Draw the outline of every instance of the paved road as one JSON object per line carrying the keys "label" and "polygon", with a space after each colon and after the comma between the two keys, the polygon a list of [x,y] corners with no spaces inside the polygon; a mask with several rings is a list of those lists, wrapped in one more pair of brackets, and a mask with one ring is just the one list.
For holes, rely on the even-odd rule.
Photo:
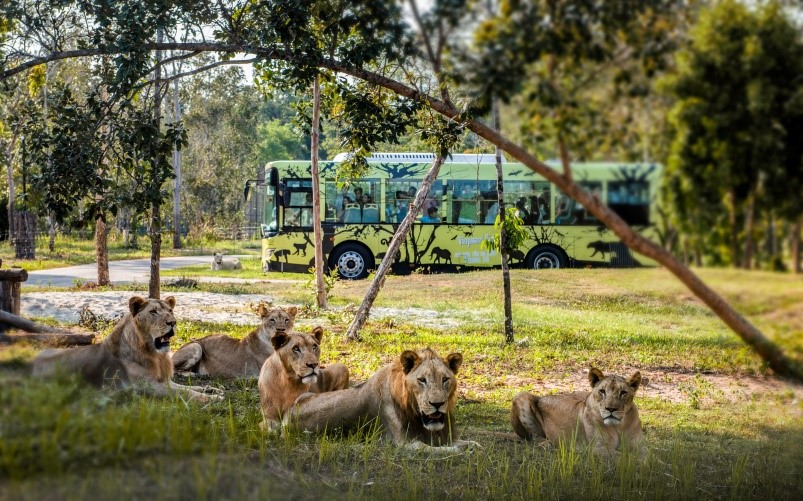
{"label": "paved road", "polygon": [[[97,281],[97,266],[94,262],[90,264],[28,272],[30,278],[22,284],[29,286],[47,286],[68,287],[74,285],[76,279],[84,281]],[[110,280],[112,284],[139,283],[147,285],[150,278],[150,259],[135,259],[129,260],[113,261],[109,263]],[[161,257],[160,268],[164,270],[199,264],[211,264],[212,256],[201,256]],[[168,277],[170,281],[176,277]]]}

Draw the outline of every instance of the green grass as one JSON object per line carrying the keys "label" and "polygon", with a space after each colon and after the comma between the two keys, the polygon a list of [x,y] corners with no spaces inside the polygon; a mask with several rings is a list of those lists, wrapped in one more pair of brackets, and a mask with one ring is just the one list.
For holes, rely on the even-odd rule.
{"label": "green grass", "polygon": [[[458,350],[464,354],[457,414],[463,437],[481,443],[483,450],[443,456],[407,452],[380,442],[370,428],[349,436],[267,435],[262,432],[255,382],[205,381],[225,388],[227,401],[204,406],[144,397],[125,391],[95,391],[72,381],[33,381],[24,374],[24,365],[35,353],[35,347],[23,345],[0,349],[0,498],[20,499],[105,497],[214,498],[380,498],[645,499],[799,499],[803,489],[803,387],[777,380],[747,347],[665,270],[561,270],[553,272],[513,272],[515,346],[503,346],[499,272],[389,277],[376,306],[433,310],[458,323],[443,329],[426,324],[412,309],[406,318],[370,321],[359,344],[341,339],[351,317],[341,310],[319,313],[309,306],[313,297],[305,283],[201,284],[192,290],[270,295],[276,304],[302,304],[301,325],[325,324],[323,362],[344,362],[358,382],[406,348],[432,346],[442,355]],[[582,385],[582,374],[591,363],[614,374],[640,370],[655,380],[636,398],[648,437],[649,459],[643,466],[628,454],[613,462],[598,459],[585,448],[561,447],[545,450],[514,440],[507,422],[511,398],[517,391]],[[702,277],[799,362],[803,361],[803,287],[799,276],[701,269]],[[251,329],[244,325],[180,322],[175,346],[190,339],[221,331],[240,338]],[[361,300],[368,282],[337,282],[331,303],[338,308]],[[672,399],[656,392],[657,386],[678,389]],[[733,393],[751,381],[774,383]]]}
{"label": "green grass", "polygon": [[[0,256],[3,260],[4,267],[18,266],[31,271],[87,264],[96,262],[95,245],[90,234],[88,239],[81,239],[76,236],[58,234],[55,240],[54,252],[50,252],[48,248],[49,240],[46,234],[36,238],[36,260],[19,260],[14,258],[14,249],[6,242],[0,243]],[[247,254],[258,255],[261,251],[261,241],[257,239],[242,241],[206,239],[186,241],[183,249],[172,249],[172,240],[163,237],[161,256],[165,257],[187,255],[209,255],[211,259],[213,252],[223,252],[227,254]],[[139,237],[138,248],[126,247],[122,238],[115,233],[111,233],[108,242],[109,260],[139,259],[150,257],[150,240],[147,235]]]}
{"label": "green grass", "polygon": [[209,265],[196,265],[161,271],[161,275],[167,277],[180,277],[185,278],[208,277],[222,277],[242,279],[269,280],[308,280],[311,274],[282,272],[276,272],[266,273],[262,271],[261,259],[257,256],[248,256],[239,260],[242,265],[242,269],[236,270],[221,270],[211,271],[211,256]]}

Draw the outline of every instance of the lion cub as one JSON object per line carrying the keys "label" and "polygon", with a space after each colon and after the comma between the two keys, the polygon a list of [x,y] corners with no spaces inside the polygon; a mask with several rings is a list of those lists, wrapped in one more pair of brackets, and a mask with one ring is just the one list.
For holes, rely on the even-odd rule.
{"label": "lion cub", "polygon": [[215,271],[220,270],[238,270],[242,269],[242,265],[238,259],[224,260],[223,253],[215,253],[212,261],[211,270]]}
{"label": "lion cub", "polygon": [[79,373],[90,383],[99,387],[107,383],[123,386],[135,385],[149,393],[161,396],[177,391],[192,399],[203,401],[222,398],[218,395],[204,395],[205,388],[180,385],[171,381],[173,368],[168,354],[170,339],[175,333],[176,320],[173,314],[176,299],[171,296],[162,301],[135,296],[129,299],[129,313],[122,318],[107,337],[99,344],[60,350],[44,350],[32,363],[33,376],[52,376],[61,373]]}
{"label": "lion cub", "polygon": [[262,320],[262,324],[240,340],[220,334],[212,335],[189,342],[180,348],[172,355],[173,367],[179,372],[227,378],[257,377],[264,362],[275,351],[270,339],[277,333],[289,331],[293,326],[298,310],[294,305],[285,309],[280,307],[269,308],[260,303],[258,313]]}
{"label": "lion cub", "polygon": [[297,332],[277,332],[271,340],[276,351],[265,362],[259,375],[258,385],[262,410],[266,426],[270,429],[280,428],[282,418],[302,394],[313,394],[349,388],[349,371],[343,364],[333,364],[324,369],[320,365],[320,343],[323,336],[323,329],[319,326],[314,328],[311,335]]}
{"label": "lion cub", "polygon": [[588,377],[592,390],[567,394],[536,397],[526,392],[518,393],[512,403],[510,422],[515,432],[524,439],[554,442],[572,437],[576,431],[577,443],[592,442],[597,453],[611,455],[624,448],[638,451],[643,458],[646,453],[643,433],[638,411],[633,401],[636,392],[642,383],[647,384],[638,371],[627,380],[619,376],[604,376],[600,369],[590,368]]}

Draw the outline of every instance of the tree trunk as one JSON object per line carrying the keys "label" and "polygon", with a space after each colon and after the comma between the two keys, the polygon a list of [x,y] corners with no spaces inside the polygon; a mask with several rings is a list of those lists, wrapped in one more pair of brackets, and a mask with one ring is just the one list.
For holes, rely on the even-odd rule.
{"label": "tree trunk", "polygon": [[15,229],[13,243],[15,250],[15,259],[35,259],[36,216],[29,211],[23,210],[21,211],[14,211],[14,222],[13,224]]}
{"label": "tree trunk", "polygon": [[[512,323],[512,302],[509,263],[509,255],[507,251],[507,238],[505,226],[506,214],[506,209],[504,199],[504,191],[502,161],[502,153],[500,148],[496,145],[495,150],[495,158],[497,177],[497,183],[498,205],[499,207],[498,216],[500,220],[500,231],[499,250],[501,258],[501,264],[503,283],[504,307],[504,324],[505,342],[509,344],[515,341]],[[497,132],[501,131],[499,111],[499,103],[495,99],[492,110],[494,127]]]}
{"label": "tree trunk", "polygon": [[9,242],[13,241],[14,229],[14,220],[15,188],[13,172],[13,157],[12,159],[16,138],[16,132],[4,151],[5,157],[8,188],[8,202],[7,207],[9,230]]}
{"label": "tree trunk", "polygon": [[737,204],[735,190],[731,189],[728,194],[729,206],[729,221],[731,236],[730,234],[731,244],[731,263],[734,268],[738,268],[740,264],[740,259],[739,252],[740,248],[738,235],[737,218]]}
{"label": "tree trunk", "polygon": [[[176,147],[173,152],[173,164],[175,179],[173,197],[173,249],[182,249],[181,234],[180,203],[181,199],[180,195],[182,182],[181,173],[181,153]],[[179,79],[174,79],[174,86],[173,94],[174,106],[174,122],[180,121],[181,117],[181,108],[179,98]]]}
{"label": "tree trunk", "polygon": [[[162,227],[161,214],[160,215],[161,205],[158,194],[154,196],[156,197],[151,203],[151,221],[150,228],[151,250],[149,287],[149,298],[156,299],[160,299],[160,262]],[[159,128],[161,121],[161,90],[162,84],[161,79],[162,75],[160,63],[162,59],[162,51],[156,51],[156,61],[157,65],[155,73],[154,100],[154,120]],[[157,176],[158,164],[160,160],[157,156],[159,154],[154,151],[154,158],[150,159],[153,162],[151,175],[155,178],[149,181],[154,184],[158,181]],[[161,43],[163,35],[163,30],[157,29],[157,43]],[[159,192],[158,188],[155,192]]]}
{"label": "tree trunk", "polygon": [[313,221],[314,235],[316,298],[318,308],[324,309],[328,308],[324,276],[323,239],[321,224],[320,197],[319,164],[319,132],[320,110],[320,77],[316,74],[313,85],[313,112],[311,128],[311,158],[313,202]]}
{"label": "tree trunk", "polygon": [[589,192],[536,158],[523,148],[477,120],[464,118],[460,111],[447,103],[430,96],[424,96],[418,90],[386,77],[363,69],[348,67],[329,61],[323,61],[322,66],[345,73],[390,90],[402,96],[418,101],[425,102],[428,107],[448,118],[465,124],[467,128],[500,148],[532,170],[554,184],[561,190],[583,206],[616,235],[632,250],[662,264],[682,282],[726,324],[761,356],[776,373],[803,380],[803,371],[755,327],[737,312],[719,295],[705,284],[688,268],[680,263],[673,255],[645,237],[636,232],[615,213]]}
{"label": "tree trunk", "polygon": [[103,215],[99,214],[96,219],[95,238],[97,269],[97,284],[100,286],[106,286],[110,285],[109,267],[108,258],[107,238],[106,223]]}
{"label": "tree trunk", "polygon": [[53,253],[55,250],[55,241],[56,233],[55,222],[50,212],[48,212],[47,219],[49,238],[48,246],[49,252]]}
{"label": "tree trunk", "polygon": [[746,233],[744,251],[742,262],[742,267],[747,270],[751,270],[754,251],[754,240],[753,236],[754,226],[755,204],[755,193],[754,191],[749,194],[745,228]]}
{"label": "tree trunk", "polygon": [[803,228],[803,218],[799,218],[792,227],[791,242],[792,269],[794,273],[799,274],[803,272],[801,261],[801,231]]}
{"label": "tree trunk", "polygon": [[360,340],[359,332],[367,320],[373,303],[384,284],[385,277],[389,271],[402,244],[406,239],[415,218],[424,202],[444,160],[442,156],[437,156],[430,169],[426,174],[407,214],[397,229],[389,245],[388,249],[377,270],[373,280],[355,316],[346,333],[348,340]]}

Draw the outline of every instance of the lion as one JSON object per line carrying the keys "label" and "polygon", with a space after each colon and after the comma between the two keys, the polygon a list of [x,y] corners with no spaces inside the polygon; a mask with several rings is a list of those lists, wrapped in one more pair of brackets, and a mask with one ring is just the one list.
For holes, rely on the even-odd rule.
{"label": "lion", "polygon": [[296,332],[278,332],[270,339],[275,351],[265,362],[259,374],[258,385],[261,405],[266,427],[275,431],[280,427],[282,418],[291,407],[300,395],[348,389],[349,381],[349,371],[343,364],[334,364],[324,369],[320,365],[320,351],[319,346],[323,336],[323,329],[319,326],[313,329],[312,334],[307,334]]}
{"label": "lion", "polygon": [[215,271],[220,270],[242,270],[242,265],[238,259],[224,260],[223,253],[215,253],[213,259],[211,266],[211,270]]}
{"label": "lion", "polygon": [[274,351],[271,339],[277,332],[286,332],[292,328],[298,309],[294,306],[286,308],[279,307],[269,308],[260,303],[258,313],[262,320],[262,324],[240,340],[220,334],[212,335],[189,342],[172,354],[173,367],[177,372],[228,378],[258,377],[263,363]]}
{"label": "lion", "polygon": [[177,392],[193,400],[205,402],[211,399],[220,399],[220,395],[206,395],[207,388],[180,385],[172,382],[173,368],[168,352],[170,339],[175,333],[176,320],[173,314],[176,299],[171,296],[164,300],[150,299],[135,296],[129,299],[129,312],[117,324],[112,331],[101,343],[63,350],[45,350],[32,362],[32,374],[38,377],[46,377],[64,373],[78,373],[89,383],[101,388],[106,383],[121,387],[135,386],[152,395],[165,396]]}
{"label": "lion", "polygon": [[592,367],[587,375],[593,390],[559,395],[553,395],[537,397],[526,392],[521,392],[513,399],[510,420],[513,429],[521,437],[543,443],[553,443],[560,440],[570,439],[576,434],[577,443],[592,442],[596,453],[610,457],[625,448],[639,452],[643,459],[646,453],[643,433],[638,411],[633,401],[636,392],[642,384],[647,384],[646,378],[642,379],[640,372],[636,372],[627,380],[619,376],[604,376],[600,370]]}
{"label": "lion", "polygon": [[457,432],[452,414],[456,403],[457,373],[464,359],[460,353],[452,353],[442,360],[433,349],[427,348],[419,351],[406,350],[392,362],[382,367],[363,384],[357,387],[320,394],[306,394],[299,397],[292,409],[283,419],[282,426],[296,426],[305,430],[319,431],[336,428],[350,429],[361,422],[378,419],[384,432],[384,437],[401,446],[412,449],[425,449],[431,451],[458,451],[478,444],[470,441],[457,440]]}

